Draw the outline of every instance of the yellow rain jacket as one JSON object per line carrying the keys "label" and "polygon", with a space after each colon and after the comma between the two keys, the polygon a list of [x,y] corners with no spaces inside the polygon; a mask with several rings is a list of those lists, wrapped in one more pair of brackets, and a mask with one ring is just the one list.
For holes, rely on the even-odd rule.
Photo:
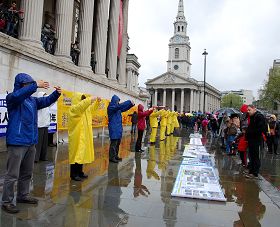
{"label": "yellow rain jacket", "polygon": [[161,119],[160,123],[161,127],[165,127],[164,126],[166,127],[167,125],[167,121],[168,111],[164,110],[163,109],[161,115]]}
{"label": "yellow rain jacket", "polygon": [[72,101],[72,105],[69,111],[68,128],[69,144],[69,163],[72,164],[78,163],[79,164],[93,163],[94,159],[93,133],[92,128],[92,120],[93,112],[99,107],[99,102],[95,100],[94,104],[91,104],[91,98],[89,97],[81,101],[82,94],[78,93],[73,97]]}
{"label": "yellow rain jacket", "polygon": [[168,111],[167,120],[167,124],[170,125],[172,124],[173,120],[173,112],[169,111]]}
{"label": "yellow rain jacket", "polygon": [[151,113],[149,118],[150,120],[150,127],[153,128],[157,128],[158,126],[158,116],[160,116],[162,112],[162,110],[158,111],[155,111]]}
{"label": "yellow rain jacket", "polygon": [[178,115],[180,115],[176,112],[174,112],[173,117],[174,128],[179,128],[180,126],[178,120]]}

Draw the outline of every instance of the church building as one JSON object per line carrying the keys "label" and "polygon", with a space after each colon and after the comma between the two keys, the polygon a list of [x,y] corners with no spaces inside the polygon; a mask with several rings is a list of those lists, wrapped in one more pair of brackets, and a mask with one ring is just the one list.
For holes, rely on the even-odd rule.
{"label": "church building", "polygon": [[[154,78],[149,80],[145,83],[148,91],[150,92],[152,105],[157,106],[168,106],[173,111],[184,112],[194,112],[203,111],[204,85],[204,81],[198,81],[192,78],[191,77],[191,67],[190,54],[191,50],[190,41],[187,32],[187,22],[184,13],[184,4],[183,0],[179,0],[178,12],[174,26],[174,34],[169,42],[169,57],[167,63],[167,72]],[[206,82],[205,91],[205,112],[211,112],[219,108],[220,108],[221,92]]]}

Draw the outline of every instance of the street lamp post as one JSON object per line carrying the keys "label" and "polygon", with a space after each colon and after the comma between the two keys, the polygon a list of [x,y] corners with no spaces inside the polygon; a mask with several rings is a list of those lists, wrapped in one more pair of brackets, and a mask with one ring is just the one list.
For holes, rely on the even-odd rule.
{"label": "street lamp post", "polygon": [[150,95],[150,109],[153,105],[153,102],[152,104],[153,99],[153,95],[154,91],[153,87],[148,90]]}
{"label": "street lamp post", "polygon": [[205,51],[201,54],[204,55],[204,92],[203,107],[203,111],[204,115],[206,111],[205,109],[205,105],[206,93],[205,89],[206,87],[206,58],[208,54],[206,51],[206,49],[203,50]]}

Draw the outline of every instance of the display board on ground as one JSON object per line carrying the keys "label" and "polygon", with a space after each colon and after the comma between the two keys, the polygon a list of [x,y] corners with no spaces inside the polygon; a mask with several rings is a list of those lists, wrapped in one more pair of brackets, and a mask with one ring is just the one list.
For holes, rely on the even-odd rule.
{"label": "display board on ground", "polygon": [[181,165],[179,170],[173,190],[171,194],[173,196],[202,199],[211,200],[222,201],[226,201],[217,177],[212,167],[198,166],[185,165]]}
{"label": "display board on ground", "polygon": [[208,154],[204,146],[189,145],[185,145],[184,154],[183,152],[183,157],[188,157],[197,158],[195,157],[201,158],[205,156],[210,156],[209,152]]}
{"label": "display board on ground", "polygon": [[212,167],[214,166],[214,162],[213,157],[209,156],[204,156],[206,157],[198,158],[191,158],[187,157],[183,159],[182,164],[183,165],[200,166],[205,166]]}
{"label": "display board on ground", "polygon": [[201,146],[203,145],[201,139],[199,138],[190,138],[190,145],[194,145]]}

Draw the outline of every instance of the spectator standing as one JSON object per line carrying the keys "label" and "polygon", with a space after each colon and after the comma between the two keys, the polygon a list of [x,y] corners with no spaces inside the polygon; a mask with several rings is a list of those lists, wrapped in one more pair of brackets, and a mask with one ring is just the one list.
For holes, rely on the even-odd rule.
{"label": "spectator standing", "polygon": [[6,141],[8,153],[7,162],[7,172],[4,179],[2,201],[2,210],[3,210],[9,213],[18,213],[19,209],[13,204],[14,194],[14,185],[16,181],[18,182],[17,187],[17,197],[16,199],[17,203],[38,204],[38,200],[30,196],[30,183],[33,171],[36,150],[35,145],[38,141],[37,112],[39,110],[47,107],[57,101],[61,93],[61,87],[55,87],[55,91],[48,97],[37,98],[30,96],[36,92],[38,88],[42,88],[46,89],[49,88],[49,83],[41,80],[36,82],[30,75],[23,73],[19,73],[15,78],[14,88],[13,92],[8,94],[6,98],[9,118],[6,137]]}
{"label": "spectator standing", "polygon": [[250,117],[250,122],[247,129],[246,134],[246,138],[248,142],[249,154],[250,161],[249,172],[246,176],[248,178],[254,178],[258,179],[259,170],[261,165],[259,154],[261,142],[262,142],[262,133],[266,133],[267,129],[264,116],[258,111],[254,105],[248,105],[248,113]]}
{"label": "spectator standing", "polygon": [[128,116],[131,116],[131,124],[132,122],[131,130],[131,134],[135,134],[136,132],[136,128],[138,120],[138,115],[136,111],[134,111],[134,113]]}
{"label": "spectator standing", "polygon": [[[38,110],[38,144],[36,144],[36,148],[35,163],[39,162],[39,160],[42,161],[47,161],[47,157],[48,137],[48,128],[50,125],[50,112],[49,107],[46,107],[46,108]],[[44,92],[39,92],[37,97],[39,98],[47,96],[48,95]]]}
{"label": "spectator standing", "polygon": [[279,124],[275,115],[271,115],[268,124],[268,131],[267,138],[268,152],[272,154],[273,153],[277,155],[277,150],[279,142]]}

